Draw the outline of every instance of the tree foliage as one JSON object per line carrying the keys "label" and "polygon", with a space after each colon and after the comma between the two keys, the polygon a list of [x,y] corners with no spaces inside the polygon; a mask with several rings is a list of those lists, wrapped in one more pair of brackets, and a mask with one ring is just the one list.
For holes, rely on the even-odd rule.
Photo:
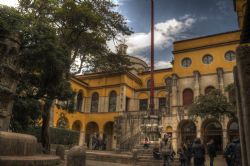
{"label": "tree foliage", "polygon": [[224,115],[230,116],[230,117],[235,115],[235,108],[232,103],[228,102],[227,97],[222,94],[220,90],[216,89],[214,90],[213,90],[208,94],[204,95],[200,95],[194,102],[191,106],[189,110],[189,115],[192,117],[199,117],[204,118],[212,116],[213,117],[218,118]]}
{"label": "tree foliage", "polygon": [[[71,70],[73,74],[77,74],[81,73],[83,69],[89,69],[94,71],[102,69],[108,70],[110,68],[104,68],[113,64],[112,58],[119,59],[119,63],[115,63],[118,68],[114,68],[111,70],[118,70],[120,69],[125,70],[128,65],[129,67],[129,62],[125,56],[113,53],[108,49],[107,41],[115,39],[118,34],[127,35],[132,33],[126,24],[126,21],[124,17],[114,10],[116,6],[115,4],[108,0],[98,1],[100,0],[66,0],[58,1],[54,0],[50,1],[36,0],[19,0],[20,4],[20,10],[25,13],[32,15],[37,18],[42,18],[55,27],[56,32],[62,43],[66,45],[71,55]],[[109,65],[103,65],[103,63],[107,64]]]}

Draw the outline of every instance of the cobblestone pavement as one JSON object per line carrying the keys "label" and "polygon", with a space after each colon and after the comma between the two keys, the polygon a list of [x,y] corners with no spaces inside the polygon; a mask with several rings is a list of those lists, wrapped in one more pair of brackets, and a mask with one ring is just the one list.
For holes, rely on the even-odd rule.
{"label": "cobblestone pavement", "polygon": [[[97,161],[87,160],[87,166],[132,166],[130,165],[123,164],[117,163],[113,163],[107,162]],[[219,156],[215,158],[214,166],[227,166],[225,162],[225,159],[221,156]],[[171,166],[179,166],[181,165],[177,162],[174,163],[173,162]],[[209,160],[208,156],[206,160],[206,165],[204,166],[209,166]]]}

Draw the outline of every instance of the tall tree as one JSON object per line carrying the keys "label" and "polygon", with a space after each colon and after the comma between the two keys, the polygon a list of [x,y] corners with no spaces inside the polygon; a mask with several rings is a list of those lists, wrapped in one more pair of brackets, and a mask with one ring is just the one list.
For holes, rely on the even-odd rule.
{"label": "tall tree", "polygon": [[204,118],[209,117],[211,116],[216,118],[226,115],[231,116],[229,117],[235,116],[235,108],[233,104],[229,102],[228,101],[227,97],[222,94],[220,90],[216,89],[205,95],[200,95],[194,102],[191,106],[189,110],[189,115],[192,117],[199,117]]}
{"label": "tall tree", "polygon": [[[122,63],[117,63],[118,69],[125,70],[129,63],[127,57],[119,54],[111,53],[107,45],[107,41],[114,40],[118,34],[129,35],[133,32],[128,27],[125,19],[122,15],[115,11],[115,7],[117,7],[112,1],[106,0],[101,1],[97,0],[64,0],[60,1],[28,0],[19,0],[20,4],[19,9],[23,12],[33,15],[40,18],[47,19],[50,24],[52,24],[60,38],[61,42],[66,44],[71,54],[71,70],[73,74],[80,74],[84,67],[86,70],[86,65],[89,65],[91,70],[97,70],[104,67],[103,63],[112,65],[114,62],[109,60],[113,58],[118,59]],[[102,58],[104,57],[110,57],[108,58]]]}

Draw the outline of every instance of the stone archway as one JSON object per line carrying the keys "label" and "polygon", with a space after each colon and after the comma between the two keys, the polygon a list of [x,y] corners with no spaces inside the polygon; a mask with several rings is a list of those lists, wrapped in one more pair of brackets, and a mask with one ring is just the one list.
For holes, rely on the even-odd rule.
{"label": "stone archway", "polygon": [[106,146],[105,147],[106,150],[112,150],[113,141],[114,133],[114,122],[107,122],[104,126],[104,132],[103,139]]}
{"label": "stone archway", "polygon": [[196,137],[197,131],[196,126],[194,122],[190,120],[183,120],[179,123],[178,128],[178,136],[177,138],[178,142],[178,146],[182,145],[181,144],[181,143],[188,142],[193,142]]}
{"label": "stone archway", "polygon": [[76,120],[76,122],[75,120],[72,126],[72,130],[80,132],[82,129],[82,124],[80,120]]}
{"label": "stone archway", "polygon": [[93,138],[96,137],[98,137],[99,132],[99,128],[97,123],[95,122],[89,122],[88,124],[87,122],[86,129],[85,141],[88,147],[88,148],[92,149]]}
{"label": "stone archway", "polygon": [[223,129],[221,124],[218,120],[214,119],[211,119],[204,121],[202,127],[202,132],[204,144],[206,144],[212,139],[213,139],[217,147],[219,152],[222,152],[223,150]]}

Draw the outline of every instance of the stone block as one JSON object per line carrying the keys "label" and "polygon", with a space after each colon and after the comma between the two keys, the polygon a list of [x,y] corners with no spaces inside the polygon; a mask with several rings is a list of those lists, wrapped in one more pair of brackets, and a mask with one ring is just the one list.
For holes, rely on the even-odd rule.
{"label": "stone block", "polygon": [[86,150],[84,146],[75,146],[69,150],[67,157],[67,166],[86,166]]}
{"label": "stone block", "polygon": [[29,135],[25,134],[13,133],[0,131],[0,156],[31,156],[36,154],[37,148],[37,141],[36,137]]}
{"label": "stone block", "polygon": [[58,145],[56,148],[56,156],[59,156],[61,160],[64,160],[65,152],[65,147],[62,145]]}

